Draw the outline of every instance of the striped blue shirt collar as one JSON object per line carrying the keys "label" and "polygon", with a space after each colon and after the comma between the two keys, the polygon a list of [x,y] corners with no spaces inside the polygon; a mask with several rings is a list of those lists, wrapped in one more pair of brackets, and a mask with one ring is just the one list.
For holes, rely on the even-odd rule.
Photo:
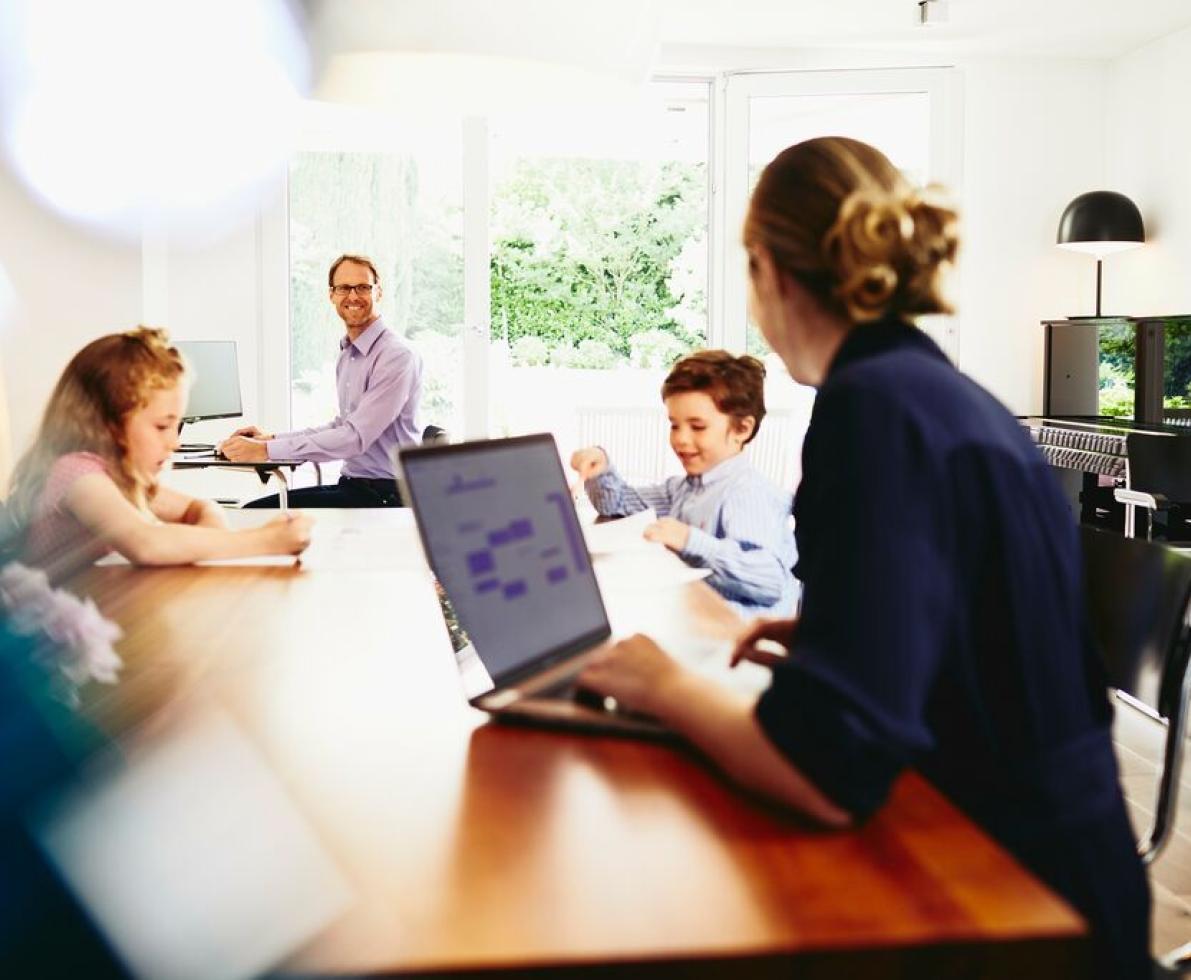
{"label": "striped blue shirt collar", "polygon": [[688,475],[685,479],[687,486],[693,489],[699,489],[713,485],[721,481],[728,479],[748,465],[745,455],[741,452],[721,462],[711,469],[701,475]]}

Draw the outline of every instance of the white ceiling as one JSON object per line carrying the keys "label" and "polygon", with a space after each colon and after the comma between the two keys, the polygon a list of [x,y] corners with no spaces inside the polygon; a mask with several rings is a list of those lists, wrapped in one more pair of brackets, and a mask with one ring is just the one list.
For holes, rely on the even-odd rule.
{"label": "white ceiling", "polygon": [[661,39],[664,44],[724,46],[818,48],[826,47],[907,48],[944,53],[974,53],[1099,58],[1112,58],[1191,25],[1191,0],[949,0],[949,22],[925,29],[916,25],[917,0],[661,0]]}

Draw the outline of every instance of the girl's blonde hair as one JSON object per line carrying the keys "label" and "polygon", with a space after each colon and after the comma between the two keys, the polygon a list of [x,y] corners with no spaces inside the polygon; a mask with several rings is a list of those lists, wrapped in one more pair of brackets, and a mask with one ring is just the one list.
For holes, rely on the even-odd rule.
{"label": "girl's blonde hair", "polygon": [[815,138],[787,148],[764,169],[752,196],[743,234],[746,247],[761,245],[772,255],[776,267],[801,283],[827,308],[859,324],[884,317],[953,312],[941,291],[941,274],[955,259],[959,243],[957,211],[937,188],[914,189],[883,154],[863,142],[841,137]]}
{"label": "girl's blonde hair", "polygon": [[166,331],[142,326],[123,333],[104,336],[88,344],[71,359],[52,392],[35,439],[14,470],[9,505],[14,520],[20,527],[29,524],[51,468],[58,458],[72,452],[92,452],[103,459],[114,482],[134,505],[144,508],[157,487],[133,471],[128,461],[125,427],[129,415],[146,405],[153,391],[171,388],[183,379],[186,370],[180,353],[169,345]]}

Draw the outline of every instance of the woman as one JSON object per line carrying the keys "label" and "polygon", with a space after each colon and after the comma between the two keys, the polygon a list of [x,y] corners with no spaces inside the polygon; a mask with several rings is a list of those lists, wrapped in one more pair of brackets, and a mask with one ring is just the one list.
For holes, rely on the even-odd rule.
{"label": "woman", "polygon": [[[1047,466],[1013,418],[993,397],[955,370],[909,317],[950,311],[939,293],[939,276],[954,259],[958,243],[955,211],[912,188],[882,154],[858,141],[824,137],[787,148],[761,174],[745,224],[754,319],[795,380],[819,388],[803,451],[803,479],[794,504],[803,606],[799,619],[758,623],[743,637],[734,656],[772,665],[773,683],[754,705],[683,669],[644,636],[621,643],[584,674],[584,685],[659,718],[700,747],[741,784],[835,828],[853,825],[880,807],[900,770],[915,766],[1081,912],[1091,925],[1096,968],[1106,977],[1148,976],[1149,893],[1120,794],[1104,675],[1091,645],[1083,601],[1078,540],[1067,506]],[[775,657],[772,640],[789,653]]]}

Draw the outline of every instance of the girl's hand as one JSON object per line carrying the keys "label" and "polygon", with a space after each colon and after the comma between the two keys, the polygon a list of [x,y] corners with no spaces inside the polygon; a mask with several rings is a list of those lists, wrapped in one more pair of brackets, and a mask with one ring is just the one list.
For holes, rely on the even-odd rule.
{"label": "girl's hand", "polygon": [[589,664],[578,678],[579,685],[602,695],[613,697],[622,709],[661,716],[660,708],[672,683],[681,676],[683,668],[665,653],[654,641],[643,635],[637,634],[608,648]]}
{"label": "girl's hand", "polygon": [[668,517],[663,517],[646,528],[643,533],[646,540],[661,543],[671,550],[677,552],[682,552],[686,547],[689,538],[690,526],[678,520]]}
{"label": "girl's hand", "polygon": [[571,467],[575,470],[583,481],[595,478],[607,470],[608,462],[607,457],[603,450],[598,447],[589,447],[576,451],[572,456],[570,462]]}
{"label": "girl's hand", "polygon": [[313,520],[305,514],[293,512],[288,513],[269,522],[266,526],[272,533],[275,543],[275,551],[280,554],[299,554],[307,548],[310,542]]}
{"label": "girl's hand", "polygon": [[739,637],[730,659],[730,665],[734,667],[746,660],[771,668],[786,661],[788,657],[787,645],[792,638],[797,628],[798,620],[794,619],[758,619]]}

